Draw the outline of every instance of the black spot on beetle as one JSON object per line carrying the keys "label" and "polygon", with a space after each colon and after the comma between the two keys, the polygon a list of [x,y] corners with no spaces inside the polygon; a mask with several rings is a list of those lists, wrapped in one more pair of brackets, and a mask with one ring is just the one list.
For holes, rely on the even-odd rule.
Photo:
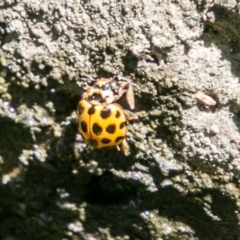
{"label": "black spot on beetle", "polygon": [[115,116],[117,118],[118,118],[122,115],[121,114],[117,109]]}
{"label": "black spot on beetle", "polygon": [[95,107],[93,106],[91,106],[88,111],[89,116],[90,115],[94,114],[95,111]]}
{"label": "black spot on beetle", "polygon": [[106,128],[106,130],[109,134],[113,134],[114,133],[116,129],[116,125],[115,124],[111,124],[107,126],[109,127]]}
{"label": "black spot on beetle", "polygon": [[107,108],[105,109],[103,109],[100,113],[100,117],[101,115],[102,119],[104,119],[108,118],[111,114],[112,110]]}
{"label": "black spot on beetle", "polygon": [[127,122],[125,121],[126,122],[122,122],[119,127],[121,128],[119,129],[125,128],[123,127],[127,126]]}
{"label": "black spot on beetle", "polygon": [[124,139],[124,137],[123,136],[119,136],[121,137],[118,137],[115,139],[115,143],[117,143]]}
{"label": "black spot on beetle", "polygon": [[80,115],[84,112],[84,107],[83,106],[79,104],[77,108],[77,114]]}
{"label": "black spot on beetle", "polygon": [[101,142],[104,144],[108,144],[112,141],[111,140],[107,138],[103,138],[102,140],[101,138]]}
{"label": "black spot on beetle", "polygon": [[102,128],[99,124],[95,123],[94,123],[92,127],[92,130],[94,134],[99,135],[101,134],[102,130]]}
{"label": "black spot on beetle", "polygon": [[82,131],[86,133],[87,131],[87,123],[84,121],[83,120],[80,124],[80,129],[81,127]]}

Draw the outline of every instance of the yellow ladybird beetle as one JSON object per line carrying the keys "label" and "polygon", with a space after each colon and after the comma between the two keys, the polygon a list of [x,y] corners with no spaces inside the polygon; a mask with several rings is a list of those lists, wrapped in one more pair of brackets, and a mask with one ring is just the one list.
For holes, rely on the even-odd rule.
{"label": "yellow ladybird beetle", "polygon": [[78,126],[78,130],[86,143],[97,149],[109,147],[115,147],[119,150],[122,149],[125,155],[129,155],[129,150],[128,145],[125,138],[127,131],[127,124],[129,120],[137,119],[137,114],[131,114],[127,111],[122,108],[122,106],[115,102],[126,92],[126,99],[128,103],[131,110],[135,107],[134,102],[133,89],[131,83],[126,82],[122,84],[118,91],[118,94],[114,94],[110,84],[116,78],[114,77],[111,78],[103,78],[97,79],[92,87],[88,87],[84,93],[82,98],[78,104],[77,110]]}

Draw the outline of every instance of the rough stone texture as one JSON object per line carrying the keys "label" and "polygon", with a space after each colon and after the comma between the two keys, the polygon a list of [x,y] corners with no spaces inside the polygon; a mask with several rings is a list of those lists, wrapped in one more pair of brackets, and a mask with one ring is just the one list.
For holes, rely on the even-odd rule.
{"label": "rough stone texture", "polygon": [[[0,238],[5,240],[12,239],[155,239],[212,239],[240,239],[240,108],[239,57],[240,53],[239,6],[238,1],[162,1],[158,0],[106,1],[5,0],[0,2],[0,169],[1,176],[0,196]],[[122,81],[126,79],[133,82],[139,121],[130,125],[127,138],[131,149],[131,155],[126,157],[115,149],[95,150],[86,145],[77,131],[75,109],[84,89],[95,77],[110,77],[115,75]],[[199,92],[216,100],[216,105],[210,108],[204,100],[196,100]]]}

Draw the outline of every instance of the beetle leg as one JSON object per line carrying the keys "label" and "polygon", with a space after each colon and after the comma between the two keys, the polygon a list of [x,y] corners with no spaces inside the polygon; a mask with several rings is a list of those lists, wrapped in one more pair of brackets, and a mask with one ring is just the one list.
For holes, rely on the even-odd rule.
{"label": "beetle leg", "polygon": [[128,82],[126,82],[122,84],[118,91],[118,95],[115,95],[114,97],[114,101],[116,101],[121,98],[124,93],[126,93],[126,99],[130,109],[133,110],[135,107],[135,102],[134,97],[132,84]]}
{"label": "beetle leg", "polygon": [[117,150],[120,151],[122,149],[118,146],[120,145],[116,145]]}
{"label": "beetle leg", "polygon": [[125,92],[126,92],[125,88],[127,87],[129,83],[127,82],[126,82],[122,84],[118,91],[118,94],[116,95],[114,95],[114,102],[120,99]]}
{"label": "beetle leg", "polygon": [[131,83],[130,84],[129,82],[128,87],[126,94],[126,99],[129,106],[132,111],[135,107],[135,101],[133,91],[133,87]]}
{"label": "beetle leg", "polygon": [[127,156],[130,154],[130,148],[126,140],[127,139],[124,139],[121,144],[121,149],[124,155]]}
{"label": "beetle leg", "polygon": [[138,114],[136,113],[132,113],[131,111],[125,110],[124,109],[124,113],[128,121],[137,120],[138,118]]}

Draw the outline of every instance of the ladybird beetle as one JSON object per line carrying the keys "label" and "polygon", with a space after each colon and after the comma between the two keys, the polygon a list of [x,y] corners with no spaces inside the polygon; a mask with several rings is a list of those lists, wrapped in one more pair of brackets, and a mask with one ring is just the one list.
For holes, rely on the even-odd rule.
{"label": "ladybird beetle", "polygon": [[123,108],[120,104],[116,103],[117,100],[122,97],[123,94],[126,93],[126,99],[129,105],[130,109],[134,109],[134,102],[133,89],[131,84],[127,82],[122,84],[118,91],[118,94],[115,95],[110,85],[110,83],[116,78],[114,77],[110,78],[103,78],[97,79],[92,87],[88,87],[84,93],[82,98],[78,104],[77,110],[78,126],[78,130],[86,143],[97,149],[109,147],[115,147],[120,151],[120,145],[125,155],[129,155],[129,149],[125,139],[127,131],[127,125],[129,120],[137,119],[137,114],[131,114],[125,110]]}

